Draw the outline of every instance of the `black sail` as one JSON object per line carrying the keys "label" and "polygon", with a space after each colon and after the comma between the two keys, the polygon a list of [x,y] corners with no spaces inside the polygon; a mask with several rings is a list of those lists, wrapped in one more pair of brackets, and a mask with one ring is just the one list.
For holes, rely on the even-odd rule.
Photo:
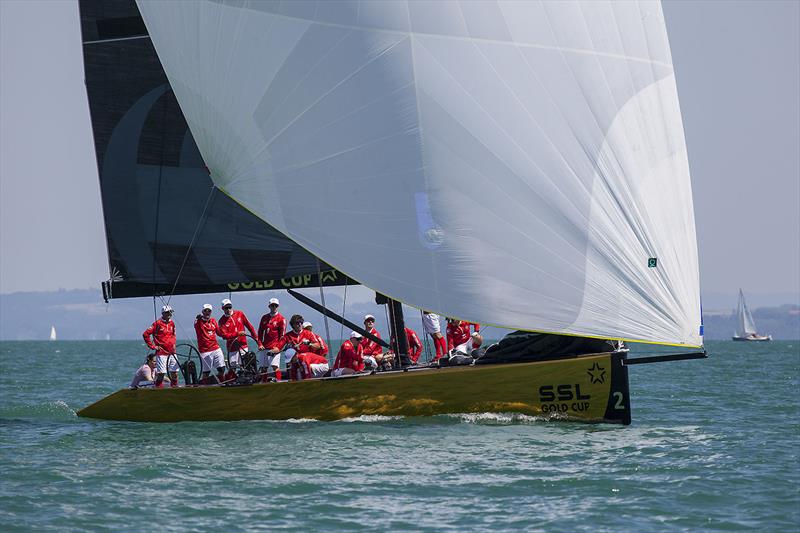
{"label": "black sail", "polygon": [[213,185],[133,0],[80,0],[85,76],[101,189],[110,266],[110,280],[102,284],[105,298],[113,298],[314,286],[323,285],[354,283],[246,210]]}

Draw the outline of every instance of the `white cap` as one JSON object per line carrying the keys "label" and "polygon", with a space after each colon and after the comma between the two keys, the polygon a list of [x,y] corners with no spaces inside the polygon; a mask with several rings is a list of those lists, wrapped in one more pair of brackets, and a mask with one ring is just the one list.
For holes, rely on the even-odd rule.
{"label": "white cap", "polygon": [[307,321],[302,324],[302,328],[304,329],[308,327],[313,327],[311,323]]}
{"label": "white cap", "polygon": [[232,307],[232,303],[230,299],[223,299],[221,303],[221,307],[226,307],[224,306],[231,305]]}
{"label": "white cap", "polygon": [[355,331],[352,331],[350,335],[350,338],[362,338],[362,335],[359,333]]}
{"label": "white cap", "polygon": [[367,314],[366,316],[365,314],[364,321],[365,321],[369,319],[375,320],[375,317],[373,315],[369,314]]}
{"label": "white cap", "polygon": [[202,307],[203,310],[213,310],[213,308],[211,304],[205,303]]}
{"label": "white cap", "polygon": [[164,305],[162,308],[162,313],[171,312],[173,312],[173,308],[169,305]]}
{"label": "white cap", "polygon": [[280,305],[279,300],[276,298],[271,298],[268,303],[268,305],[273,305],[271,304]]}

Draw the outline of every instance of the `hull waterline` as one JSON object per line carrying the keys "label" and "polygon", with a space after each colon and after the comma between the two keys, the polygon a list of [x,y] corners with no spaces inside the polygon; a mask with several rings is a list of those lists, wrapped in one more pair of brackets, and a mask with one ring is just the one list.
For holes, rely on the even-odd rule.
{"label": "hull waterline", "polygon": [[78,416],[102,419],[147,422],[310,419],[333,420],[364,415],[425,416],[452,413],[507,412],[569,420],[629,424],[631,419],[627,367],[623,365],[624,354],[614,353],[540,362],[401,371],[351,377],[226,387],[217,386],[155,389],[121,390],[79,411]]}
{"label": "hull waterline", "polygon": [[743,342],[765,342],[772,341],[771,334],[766,336],[744,337],[736,336],[732,337],[732,341]]}

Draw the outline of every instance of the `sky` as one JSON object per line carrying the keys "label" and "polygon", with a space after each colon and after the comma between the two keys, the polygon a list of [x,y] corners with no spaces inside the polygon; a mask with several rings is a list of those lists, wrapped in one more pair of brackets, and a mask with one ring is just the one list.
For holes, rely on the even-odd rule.
{"label": "sky", "polygon": [[[800,225],[800,2],[796,1],[665,1],[664,9],[676,73],[692,176],[703,295],[736,294],[740,286],[749,294],[773,294],[790,304],[800,296]],[[0,293],[98,287],[109,276],[94,150],[83,75],[77,2],[0,0]],[[358,299],[371,297],[365,289]]]}

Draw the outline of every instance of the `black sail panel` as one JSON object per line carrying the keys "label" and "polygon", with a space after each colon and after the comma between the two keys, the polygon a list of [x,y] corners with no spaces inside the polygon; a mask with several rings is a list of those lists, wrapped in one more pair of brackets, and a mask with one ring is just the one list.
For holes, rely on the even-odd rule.
{"label": "black sail panel", "polygon": [[81,0],[80,8],[86,82],[100,180],[111,275],[103,288],[107,298],[282,288],[353,283],[257,217],[247,211],[213,185],[133,0],[96,1]]}

